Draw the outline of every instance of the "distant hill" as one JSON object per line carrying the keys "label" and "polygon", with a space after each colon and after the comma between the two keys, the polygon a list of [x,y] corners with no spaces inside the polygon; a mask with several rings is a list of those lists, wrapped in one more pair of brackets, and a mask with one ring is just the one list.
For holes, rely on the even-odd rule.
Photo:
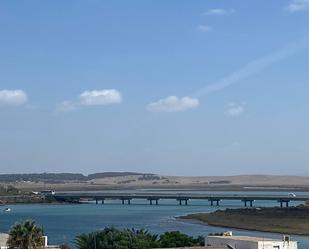
{"label": "distant hill", "polygon": [[129,176],[137,175],[138,176],[143,176],[148,175],[146,176],[153,175],[155,174],[148,174],[133,172],[105,172],[103,173],[99,173],[89,174],[87,178],[88,178],[88,180],[98,179],[110,177],[114,177]]}
{"label": "distant hill", "polygon": [[118,189],[136,189],[140,188],[149,189],[194,189],[211,190],[215,189],[220,190],[241,190],[264,189],[279,190],[284,187],[290,191],[296,191],[296,189],[309,189],[309,177],[304,176],[264,175],[247,175],[225,176],[167,176],[147,173],[127,172],[105,172],[101,173],[96,173],[87,175],[70,173],[53,173],[31,174],[0,174],[0,185],[11,185],[18,189],[28,191],[39,191],[47,189],[52,189],[58,191],[97,190]]}
{"label": "distant hill", "polygon": [[44,173],[22,174],[0,174],[0,182],[19,182],[24,181],[37,182],[41,182],[54,183],[66,181],[86,181],[91,180],[111,177],[132,176],[134,175],[139,176],[145,176],[154,175],[152,174],[148,174],[132,172],[104,172],[102,173],[98,173],[90,174],[87,176],[84,175],[79,173]]}

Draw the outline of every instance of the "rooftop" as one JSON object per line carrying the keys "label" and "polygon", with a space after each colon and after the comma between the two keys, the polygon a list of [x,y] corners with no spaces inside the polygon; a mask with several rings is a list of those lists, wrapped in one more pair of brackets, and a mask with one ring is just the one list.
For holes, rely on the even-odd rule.
{"label": "rooftop", "polygon": [[227,246],[223,246],[219,245],[221,246],[212,246],[196,247],[185,247],[169,248],[164,248],[167,249],[229,249],[229,247]]}
{"label": "rooftop", "polygon": [[282,241],[279,239],[275,239],[259,237],[243,236],[207,236],[210,238],[216,238],[225,239],[243,241],[256,241],[254,242],[263,241]]}

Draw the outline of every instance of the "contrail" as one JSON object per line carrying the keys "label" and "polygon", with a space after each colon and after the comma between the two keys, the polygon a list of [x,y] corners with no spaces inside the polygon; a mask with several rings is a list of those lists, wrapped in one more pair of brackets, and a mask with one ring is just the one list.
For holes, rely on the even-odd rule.
{"label": "contrail", "polygon": [[290,44],[270,54],[256,59],[246,65],[240,69],[207,86],[192,94],[191,96],[197,97],[201,97],[208,94],[222,90],[243,80],[253,75],[257,74],[263,70],[268,67],[301,51],[306,48],[309,43],[309,39],[303,39],[303,40]]}

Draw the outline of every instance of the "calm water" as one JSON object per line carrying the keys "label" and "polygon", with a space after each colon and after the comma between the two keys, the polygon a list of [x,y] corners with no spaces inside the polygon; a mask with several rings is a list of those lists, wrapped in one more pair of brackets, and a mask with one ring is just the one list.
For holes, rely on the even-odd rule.
{"label": "calm water", "polygon": [[[189,206],[180,206],[174,201],[162,200],[158,206],[151,206],[145,201],[141,201],[133,200],[131,205],[120,205],[120,201],[108,201],[103,205],[90,204],[72,205],[68,204],[62,205],[49,205],[45,204],[25,205],[13,205],[9,206],[12,210],[10,213],[0,212],[0,232],[6,232],[16,221],[30,218],[43,225],[46,233],[49,237],[49,243],[53,244],[68,243],[72,245],[75,236],[81,233],[102,229],[107,226],[113,226],[119,228],[144,228],[156,233],[161,233],[170,230],[179,230],[191,235],[206,235],[211,232],[215,232],[226,231],[227,229],[212,227],[205,225],[188,223],[173,219],[176,216],[199,212],[210,212],[218,209],[218,207],[211,207],[207,201],[190,201]],[[266,237],[272,237],[281,239],[281,235],[275,234],[245,231],[244,230],[228,229],[234,231],[234,234],[243,235],[252,235]],[[291,238],[300,242],[299,249],[305,249],[309,248],[309,237],[295,236]],[[237,208],[241,205],[239,201],[224,201],[219,208]],[[254,206],[273,206],[278,204],[274,202],[261,202],[255,202]]]}

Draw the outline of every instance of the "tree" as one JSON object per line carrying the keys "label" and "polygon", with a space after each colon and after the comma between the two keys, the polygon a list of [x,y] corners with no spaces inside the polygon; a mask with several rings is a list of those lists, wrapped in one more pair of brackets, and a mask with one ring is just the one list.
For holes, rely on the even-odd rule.
{"label": "tree", "polygon": [[94,249],[96,248],[95,241],[96,243],[96,238],[95,233],[90,233],[88,234],[84,233],[76,237],[75,242],[77,248],[82,249]]}
{"label": "tree", "polygon": [[167,232],[163,234],[158,238],[158,235],[150,233],[149,231],[143,229],[139,230],[133,229],[126,229],[106,228],[100,231],[86,234],[86,233],[80,235],[76,237],[75,244],[78,249],[142,249],[157,248],[180,247],[200,245],[204,245],[204,239],[202,236],[195,238],[179,232],[180,231]]}
{"label": "tree", "polygon": [[198,242],[192,237],[182,233],[178,231],[173,231],[169,232],[166,232],[160,236],[159,240],[161,248],[178,247],[193,246],[198,244]]}
{"label": "tree", "polygon": [[132,229],[130,231],[135,237],[135,247],[138,248],[155,248],[159,247],[158,235],[150,233],[148,230],[142,229],[138,230]]}
{"label": "tree", "polygon": [[194,238],[194,243],[198,246],[205,246],[205,237],[203,236],[199,236],[196,238]]}
{"label": "tree", "polygon": [[61,244],[60,247],[60,249],[71,249],[69,245],[65,244]]}
{"label": "tree", "polygon": [[44,236],[43,228],[40,226],[35,224],[35,222],[30,220],[26,220],[19,223],[17,223],[10,229],[9,234],[9,238],[7,242],[7,245],[9,249],[40,249],[44,248],[44,243],[43,234]]}
{"label": "tree", "polygon": [[87,234],[82,234],[76,237],[75,243],[78,249],[140,249],[153,248],[158,247],[159,244],[157,240],[157,235],[154,235],[145,230],[135,230],[125,229],[121,230],[113,228],[105,228],[104,230]]}

